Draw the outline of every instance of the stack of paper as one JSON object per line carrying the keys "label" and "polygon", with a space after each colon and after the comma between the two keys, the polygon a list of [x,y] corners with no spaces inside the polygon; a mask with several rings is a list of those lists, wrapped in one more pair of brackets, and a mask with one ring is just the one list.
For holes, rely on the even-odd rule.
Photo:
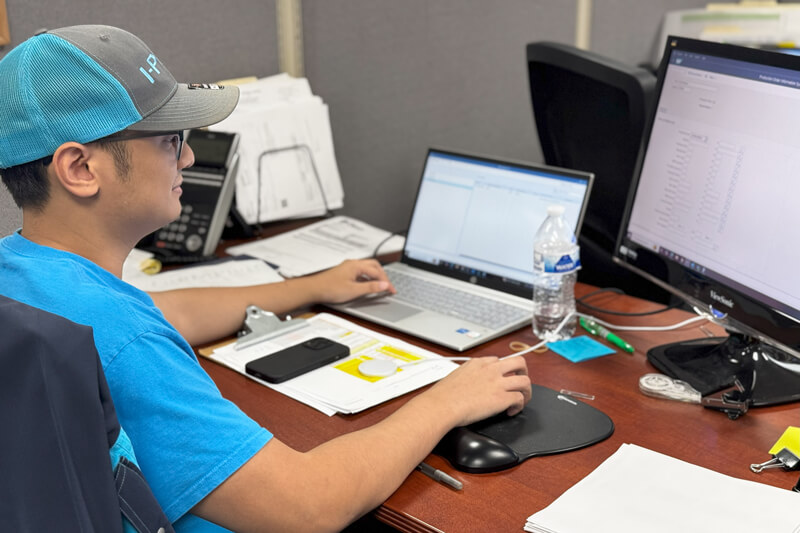
{"label": "stack of paper", "polygon": [[123,266],[122,280],[144,291],[151,292],[157,292],[175,289],[209,287],[237,287],[279,282],[284,278],[268,265],[259,259],[226,260],[209,264],[201,264],[168,271],[152,275],[143,272],[140,266],[145,260],[154,255],[150,253],[134,249],[126,260]]}
{"label": "stack of paper", "polygon": [[[623,444],[620,449],[593,472],[571,488],[545,509],[529,517],[524,530],[535,533],[676,533],[740,532],[745,533],[795,533],[800,530],[800,494],[755,482],[734,478],[630,444]],[[742,470],[748,467],[742,459]]]}
{"label": "stack of paper", "polygon": [[[322,313],[308,319],[308,326],[237,351],[233,343],[217,349],[209,357],[269,387],[310,406],[330,416],[337,413],[356,413],[439,380],[449,374],[457,365],[443,357],[394,338],[377,333],[330,314]],[[279,384],[271,384],[248,375],[245,371],[245,365],[250,361],[312,338],[322,336],[346,345],[350,348],[350,356],[326,366]],[[363,361],[372,359],[386,359],[400,364],[417,363],[400,369],[392,376],[383,378],[363,376],[358,370],[358,365]]]}
{"label": "stack of paper", "polygon": [[404,238],[400,236],[389,238],[391,234],[386,231],[349,217],[337,216],[273,237],[247,243],[229,248],[226,252],[232,255],[246,255],[264,260],[277,267],[284,277],[296,277],[324,270],[337,265],[347,259],[367,258],[373,256],[378,248],[380,254],[396,252],[402,249]]}
{"label": "stack of paper", "polygon": [[[342,208],[343,204],[343,190],[336,162],[327,105],[317,96],[313,95],[307,80],[282,74],[240,85],[240,100],[235,110],[228,118],[213,126],[213,130],[240,133],[239,166],[236,181],[236,207],[248,224],[296,217],[315,216],[325,213],[325,200],[330,209]],[[324,192],[324,201],[320,191],[320,186]]]}

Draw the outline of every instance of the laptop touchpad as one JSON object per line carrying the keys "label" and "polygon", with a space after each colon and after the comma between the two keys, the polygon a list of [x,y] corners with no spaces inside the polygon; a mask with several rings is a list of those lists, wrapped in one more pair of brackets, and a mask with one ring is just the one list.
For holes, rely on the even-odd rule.
{"label": "laptop touchpad", "polygon": [[422,312],[422,310],[401,304],[395,301],[385,299],[377,302],[373,302],[355,303],[348,306],[352,308],[358,309],[362,312],[374,317],[390,322],[397,322],[406,318]]}

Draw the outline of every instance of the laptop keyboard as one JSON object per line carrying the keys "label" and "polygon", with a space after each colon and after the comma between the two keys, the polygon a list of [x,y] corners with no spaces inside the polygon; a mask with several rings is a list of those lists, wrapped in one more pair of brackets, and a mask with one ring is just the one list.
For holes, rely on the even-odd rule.
{"label": "laptop keyboard", "polygon": [[488,299],[479,295],[445,286],[403,273],[387,269],[387,275],[398,292],[393,298],[410,303],[418,307],[443,314],[458,317],[491,329],[496,329],[529,316],[526,311],[505,303]]}

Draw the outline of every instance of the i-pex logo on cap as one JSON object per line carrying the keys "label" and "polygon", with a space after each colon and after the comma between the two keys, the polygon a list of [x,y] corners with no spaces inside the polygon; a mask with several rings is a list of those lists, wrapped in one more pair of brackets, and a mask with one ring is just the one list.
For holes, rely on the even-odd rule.
{"label": "i-pex logo on cap", "polygon": [[157,68],[158,60],[155,55],[151,53],[146,59],[147,64],[151,67],[145,71],[145,67],[140,67],[140,72],[149,80],[151,84],[155,84],[155,80],[151,75],[155,70],[155,73],[160,74],[160,70]]}

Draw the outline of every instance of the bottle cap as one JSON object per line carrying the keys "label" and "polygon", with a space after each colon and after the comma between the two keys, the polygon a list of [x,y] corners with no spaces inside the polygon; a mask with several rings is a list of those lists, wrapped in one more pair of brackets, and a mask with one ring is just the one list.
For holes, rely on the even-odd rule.
{"label": "bottle cap", "polygon": [[564,214],[565,208],[561,205],[550,205],[547,209],[547,215],[553,217],[559,217]]}

